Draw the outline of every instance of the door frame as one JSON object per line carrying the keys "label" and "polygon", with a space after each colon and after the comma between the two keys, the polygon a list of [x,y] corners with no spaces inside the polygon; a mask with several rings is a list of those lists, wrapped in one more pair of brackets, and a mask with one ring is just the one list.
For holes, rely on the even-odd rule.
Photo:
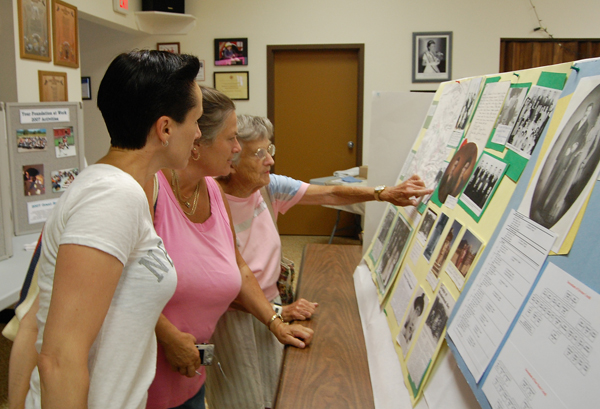
{"label": "door frame", "polygon": [[357,115],[356,156],[356,166],[362,166],[363,131],[364,95],[364,44],[307,44],[305,45],[267,45],[267,116],[275,126],[276,121],[274,113],[274,96],[275,92],[274,75],[275,54],[280,51],[326,51],[353,50],[357,51],[358,63],[357,88]]}

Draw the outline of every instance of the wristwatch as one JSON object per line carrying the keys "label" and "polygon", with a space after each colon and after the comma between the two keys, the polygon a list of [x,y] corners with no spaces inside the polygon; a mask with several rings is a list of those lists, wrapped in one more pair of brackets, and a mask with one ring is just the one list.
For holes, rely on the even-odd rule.
{"label": "wristwatch", "polygon": [[380,185],[374,188],[374,196],[375,200],[380,201],[382,201],[380,197],[380,195],[384,190],[387,187],[384,185]]}

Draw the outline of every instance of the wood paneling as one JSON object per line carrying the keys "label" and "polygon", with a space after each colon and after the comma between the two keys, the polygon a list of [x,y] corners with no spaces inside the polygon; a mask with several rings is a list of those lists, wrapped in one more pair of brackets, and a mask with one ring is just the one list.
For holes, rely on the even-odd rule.
{"label": "wood paneling", "polygon": [[275,407],[279,409],[337,409],[365,409],[374,408],[372,389],[367,360],[366,350],[354,287],[353,273],[361,258],[361,246],[308,244],[305,248],[297,296],[319,303],[317,311],[311,320],[300,322],[306,326],[312,328],[315,332],[312,344],[305,349],[286,347]]}
{"label": "wood paneling", "polygon": [[500,72],[514,71],[573,61],[588,58],[600,57],[600,39],[501,39],[500,52]]}

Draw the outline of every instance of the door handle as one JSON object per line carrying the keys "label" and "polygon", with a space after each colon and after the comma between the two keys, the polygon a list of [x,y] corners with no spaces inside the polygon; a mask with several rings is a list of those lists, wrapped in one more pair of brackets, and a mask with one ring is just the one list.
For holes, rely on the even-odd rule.
{"label": "door handle", "polygon": [[349,149],[353,149],[354,147],[354,142],[350,141],[347,144],[347,145]]}

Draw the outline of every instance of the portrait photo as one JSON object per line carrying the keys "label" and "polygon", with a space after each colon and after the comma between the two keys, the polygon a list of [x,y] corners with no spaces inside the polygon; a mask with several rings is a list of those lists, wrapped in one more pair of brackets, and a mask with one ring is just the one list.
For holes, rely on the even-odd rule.
{"label": "portrait photo", "polygon": [[483,78],[474,78],[470,80],[468,91],[465,99],[457,120],[455,127],[456,130],[464,130],[474,110],[477,97],[479,95],[482,79]]}
{"label": "portrait photo", "polygon": [[215,65],[218,66],[244,65],[248,65],[248,42],[247,38],[237,38],[233,39],[214,39],[214,49]]}
{"label": "portrait photo", "polygon": [[[569,212],[591,180],[595,180],[597,174],[600,157],[600,77],[589,77],[588,81],[580,81],[579,87],[572,98],[568,109],[563,119],[564,127],[559,127],[555,138],[540,169],[538,178],[532,195],[528,213],[530,218],[545,227],[550,229],[557,224],[565,214]],[[568,231],[572,222],[565,226],[564,232]],[[579,210],[574,208],[575,213]]]}
{"label": "portrait photo", "polygon": [[468,228],[461,239],[457,248],[451,258],[451,262],[461,274],[463,278],[465,278],[478,253],[482,246],[482,243]]}
{"label": "portrait photo", "polygon": [[415,32],[413,35],[413,51],[412,82],[443,82],[451,79],[452,47],[452,32]]}
{"label": "portrait photo", "polygon": [[384,245],[390,229],[393,224],[394,218],[396,214],[396,208],[393,206],[389,206],[383,219],[380,226],[379,230],[371,248],[369,255],[371,261],[374,265],[376,263],[381,255]]}
{"label": "portrait photo", "polygon": [[477,159],[477,155],[478,149],[475,143],[470,142],[464,144],[456,153],[450,161],[438,186],[438,199],[440,203],[444,203],[449,195],[457,197],[467,182],[475,166]]}
{"label": "portrait photo", "polygon": [[431,209],[427,209],[427,211],[423,218],[421,225],[417,233],[417,239],[421,244],[425,244],[432,228],[437,218],[437,214]]}
{"label": "portrait photo", "polygon": [[419,286],[411,301],[406,315],[404,320],[400,325],[401,330],[397,338],[397,341],[402,349],[404,355],[405,357],[412,343],[413,337],[421,322],[424,316],[424,312],[427,308],[429,303],[429,299],[422,288]]}
{"label": "portrait photo", "polygon": [[466,187],[461,195],[460,199],[478,218],[482,214],[484,209],[501,181],[507,164],[501,160],[491,155],[484,153],[481,157],[474,172],[468,182]]}
{"label": "portrait photo", "polygon": [[442,213],[439,218],[433,232],[430,237],[426,247],[423,254],[426,260],[429,262],[432,254],[436,246],[447,223],[449,218],[446,214]]}
{"label": "portrait photo", "polygon": [[35,165],[26,165],[22,167],[24,187],[24,196],[34,196],[41,195],[45,194],[44,175],[44,164],[37,164]]}
{"label": "portrait photo", "polygon": [[17,143],[17,153],[36,152],[45,151],[47,147],[47,143],[46,128],[40,129],[19,129],[16,131]]}
{"label": "portrait photo", "polygon": [[462,228],[462,225],[459,221],[455,220],[452,225],[450,229],[443,240],[442,245],[433,265],[431,270],[437,279],[439,278],[439,274],[441,270],[442,266],[445,262],[455,241],[459,234]]}
{"label": "portrait photo", "polygon": [[412,229],[407,221],[398,213],[397,217],[384,251],[376,270],[377,275],[381,277],[381,293],[385,294],[391,283],[393,281],[392,278],[397,270],[397,265],[405,251],[406,246],[412,233]]}
{"label": "portrait photo", "polygon": [[553,113],[561,91],[544,87],[537,86],[532,88],[526,97],[514,126],[506,143],[507,147],[525,158],[529,159],[541,136],[541,135]]}

